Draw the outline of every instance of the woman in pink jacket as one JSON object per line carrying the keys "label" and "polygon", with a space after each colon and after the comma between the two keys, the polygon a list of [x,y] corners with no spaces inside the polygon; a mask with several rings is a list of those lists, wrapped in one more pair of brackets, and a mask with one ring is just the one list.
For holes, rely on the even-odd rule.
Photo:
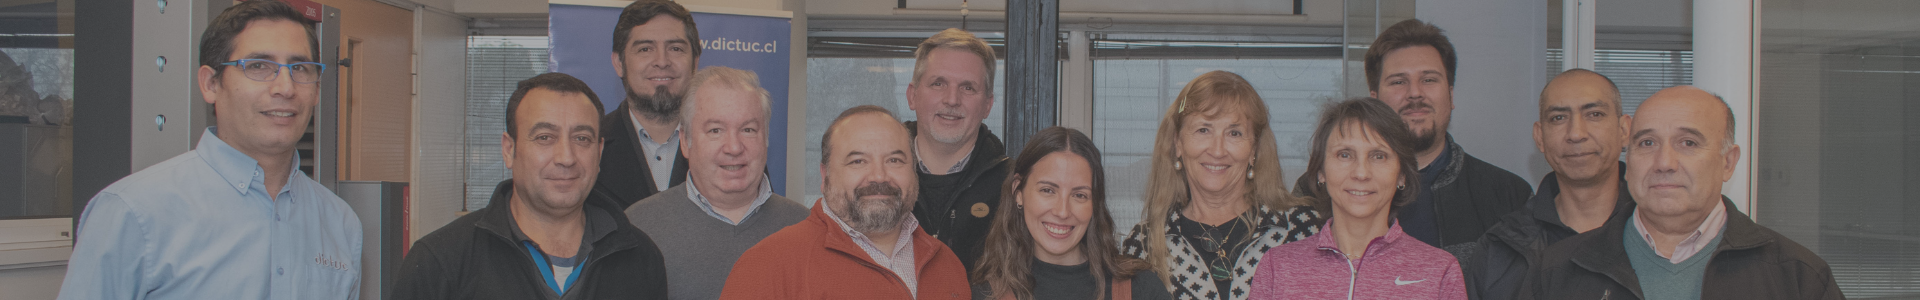
{"label": "woman in pink jacket", "polygon": [[1318,234],[1297,242],[1279,246],[1266,252],[1251,282],[1251,299],[1467,299],[1460,268],[1453,256],[1406,235],[1392,218],[1399,208],[1414,199],[1419,181],[1411,148],[1406,142],[1412,133],[1391,108],[1373,98],[1355,98],[1333,104],[1324,109],[1315,131],[1308,168],[1298,184],[1313,195],[1314,207],[1331,217]]}

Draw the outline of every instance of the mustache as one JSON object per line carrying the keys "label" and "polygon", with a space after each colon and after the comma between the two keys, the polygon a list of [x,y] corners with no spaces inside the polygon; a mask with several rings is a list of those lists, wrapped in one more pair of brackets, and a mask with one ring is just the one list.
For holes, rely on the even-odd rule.
{"label": "mustache", "polygon": [[903,191],[897,186],[890,182],[873,182],[860,186],[854,190],[854,198],[878,195],[890,196],[896,198],[903,198]]}
{"label": "mustache", "polygon": [[951,115],[964,117],[968,116],[966,112],[957,108],[943,108],[935,113],[940,114]]}
{"label": "mustache", "polygon": [[1427,109],[1432,109],[1432,105],[1428,103],[1423,101],[1421,102],[1412,102],[1401,108],[1396,113],[1400,114],[1404,114],[1415,110],[1424,108]]}

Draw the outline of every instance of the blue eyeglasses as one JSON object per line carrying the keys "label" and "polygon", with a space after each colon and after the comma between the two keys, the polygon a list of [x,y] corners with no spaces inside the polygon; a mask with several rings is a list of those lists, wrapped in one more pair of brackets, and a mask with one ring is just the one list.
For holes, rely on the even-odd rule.
{"label": "blue eyeglasses", "polygon": [[282,68],[290,70],[290,79],[297,83],[314,83],[319,81],[327,66],[317,62],[299,62],[288,64],[283,64],[263,59],[241,59],[222,63],[218,65],[237,66],[248,78],[258,81],[266,82],[276,79]]}

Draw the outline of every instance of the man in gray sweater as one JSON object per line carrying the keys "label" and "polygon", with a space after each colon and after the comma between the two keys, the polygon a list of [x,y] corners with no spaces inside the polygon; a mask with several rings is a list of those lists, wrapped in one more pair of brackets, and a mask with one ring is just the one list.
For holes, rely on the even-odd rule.
{"label": "man in gray sweater", "polygon": [[687,181],[637,202],[624,211],[632,223],[653,238],[667,263],[669,299],[717,299],[735,262],[746,250],[780,229],[804,220],[809,214],[807,208],[792,200],[773,193],[765,171],[771,110],[768,92],[759,86],[757,76],[752,72],[723,67],[707,67],[694,75],[681,113],[680,150],[689,162]]}

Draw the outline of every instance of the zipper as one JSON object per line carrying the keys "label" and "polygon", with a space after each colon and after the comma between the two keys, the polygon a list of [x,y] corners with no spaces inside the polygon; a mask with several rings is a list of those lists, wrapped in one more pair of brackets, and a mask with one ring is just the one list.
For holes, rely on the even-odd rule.
{"label": "zipper", "polygon": [[[1432,209],[1434,216],[1436,229],[1439,229],[1436,238],[1440,247],[1445,247],[1448,243],[1444,229],[1447,228],[1441,211],[1440,197],[1436,194],[1431,198],[1432,202]],[[1429,194],[1436,190],[1429,189]]]}
{"label": "zipper", "polygon": [[1354,297],[1357,280],[1357,270],[1352,259],[1350,259],[1341,251],[1337,249],[1329,249],[1338,254],[1340,254],[1341,259],[1346,262],[1349,269],[1350,278],[1349,283],[1348,295],[1347,299],[1352,300]]}
{"label": "zipper", "polygon": [[[917,298],[917,297],[911,288],[907,288],[903,278],[894,273],[892,269],[878,265],[878,261],[870,262],[862,260],[861,263],[869,268],[887,275],[887,277],[907,291],[907,294],[913,297]],[[918,269],[916,265],[916,273]]]}
{"label": "zipper", "polygon": [[[957,218],[956,208],[955,210],[950,204],[949,211],[949,216],[946,228],[943,229],[943,234],[946,229],[951,229],[955,226]],[[952,199],[952,201],[956,202],[960,199]]]}

